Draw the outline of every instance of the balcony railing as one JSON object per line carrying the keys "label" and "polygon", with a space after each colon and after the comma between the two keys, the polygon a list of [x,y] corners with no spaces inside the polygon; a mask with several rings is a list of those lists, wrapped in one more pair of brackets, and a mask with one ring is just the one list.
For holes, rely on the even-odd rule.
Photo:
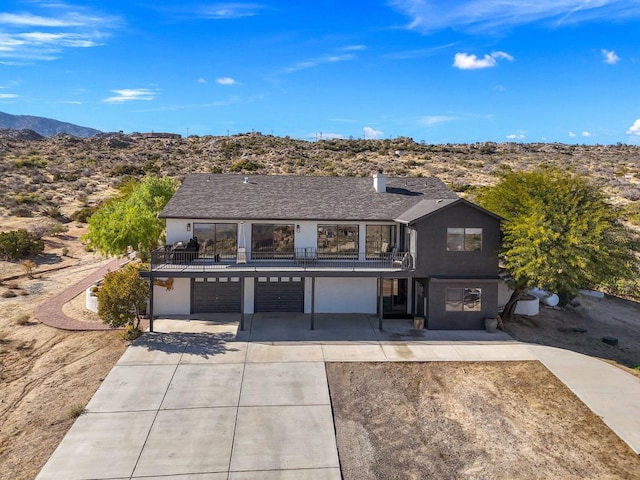
{"label": "balcony railing", "polygon": [[154,270],[179,269],[213,270],[217,268],[254,270],[279,268],[297,270],[319,270],[324,269],[347,270],[410,270],[414,268],[414,258],[407,252],[383,252],[375,253],[355,252],[351,253],[343,252],[328,253],[319,251],[315,248],[298,248],[288,252],[276,251],[255,251],[250,253],[245,263],[238,260],[243,257],[235,253],[219,254],[202,254],[198,252],[174,249],[168,246],[152,252],[151,264]]}

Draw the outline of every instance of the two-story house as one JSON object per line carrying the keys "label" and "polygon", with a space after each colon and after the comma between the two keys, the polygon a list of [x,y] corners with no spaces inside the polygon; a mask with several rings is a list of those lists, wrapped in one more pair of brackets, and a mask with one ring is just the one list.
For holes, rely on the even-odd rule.
{"label": "two-story house", "polygon": [[380,173],[371,178],[359,177],[286,176],[210,174],[189,174],[159,216],[166,219],[167,246],[152,253],[151,271],[145,275],[156,281],[151,300],[151,315],[192,315],[200,313],[234,312],[240,314],[242,329],[245,315],[260,312],[300,312],[310,314],[311,329],[315,313],[357,313],[378,315],[382,327],[382,319],[407,316],[423,316],[429,329],[483,329],[485,317],[497,315],[498,305],[498,251],[500,243],[500,218],[493,214],[459,197],[437,178],[411,178],[387,177]]}

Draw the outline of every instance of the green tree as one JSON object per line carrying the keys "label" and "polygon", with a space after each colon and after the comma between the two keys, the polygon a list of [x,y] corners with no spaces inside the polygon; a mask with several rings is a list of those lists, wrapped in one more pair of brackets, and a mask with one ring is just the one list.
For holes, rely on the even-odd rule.
{"label": "green tree", "polygon": [[597,288],[624,279],[632,278],[638,272],[631,233],[619,220],[619,211],[608,204],[602,193],[585,178],[555,169],[540,169],[532,172],[506,172],[497,185],[484,189],[478,193],[477,200],[480,205],[504,218],[502,225],[503,241],[501,256],[502,264],[509,273],[513,283],[514,292],[504,309],[503,318],[512,317],[517,301],[527,289],[536,286],[556,293],[565,301],[573,297],[580,288]]}
{"label": "green tree", "polygon": [[165,222],[157,216],[172,196],[177,188],[177,182],[173,179],[167,178],[147,177],[140,182],[130,181],[122,187],[119,196],[103,204],[89,219],[89,229],[85,239],[89,241],[89,246],[106,255],[124,255],[130,247],[136,250],[143,259],[148,258],[152,249],[157,246],[163,235],[165,227]]}
{"label": "green tree", "polygon": [[146,304],[149,294],[149,282],[139,276],[139,271],[143,268],[141,264],[127,264],[123,268],[106,274],[98,290],[98,315],[102,318],[103,322],[114,328],[129,326],[138,331],[142,312],[146,311]]}

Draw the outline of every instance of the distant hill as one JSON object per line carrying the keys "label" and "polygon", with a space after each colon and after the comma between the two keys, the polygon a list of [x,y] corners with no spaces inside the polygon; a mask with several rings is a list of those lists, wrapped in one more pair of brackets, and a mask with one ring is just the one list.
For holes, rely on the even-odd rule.
{"label": "distant hill", "polygon": [[22,130],[24,129],[31,130],[45,137],[48,137],[59,134],[66,134],[78,137],[89,137],[102,132],[98,130],[42,117],[23,115],[13,115],[0,112],[0,129]]}

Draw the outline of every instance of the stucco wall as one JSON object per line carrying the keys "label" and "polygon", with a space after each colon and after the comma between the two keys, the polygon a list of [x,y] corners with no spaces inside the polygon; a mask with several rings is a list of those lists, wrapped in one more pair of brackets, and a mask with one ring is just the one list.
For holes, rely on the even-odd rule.
{"label": "stucco wall", "polygon": [[315,313],[358,313],[375,314],[377,310],[377,278],[316,278],[315,283]]}
{"label": "stucco wall", "polygon": [[[416,223],[414,227],[417,233],[416,277],[441,276],[445,275],[484,276],[493,276],[498,274],[498,252],[500,244],[500,224],[498,219],[464,203],[460,203],[427,217]],[[482,251],[447,251],[447,228],[461,228],[483,228]]]}
{"label": "stucco wall", "polygon": [[[168,291],[165,287],[154,285],[154,307],[153,312],[154,316],[161,315],[186,315],[190,314],[190,279],[186,278],[175,278],[172,290]],[[162,277],[161,280],[166,280],[166,277]]]}
{"label": "stucco wall", "polygon": [[[428,289],[428,306],[427,325],[429,329],[440,330],[465,330],[484,329],[484,318],[497,316],[498,290],[498,281],[469,280],[459,281],[430,281]],[[446,288],[482,288],[481,311],[477,312],[453,312],[445,310]]]}

